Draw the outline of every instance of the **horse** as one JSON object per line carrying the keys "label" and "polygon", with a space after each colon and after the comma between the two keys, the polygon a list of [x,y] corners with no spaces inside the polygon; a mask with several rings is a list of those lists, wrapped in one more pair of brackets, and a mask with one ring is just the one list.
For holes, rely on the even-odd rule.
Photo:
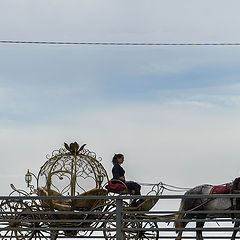
{"label": "horse", "polygon": [[[240,209],[240,199],[237,198],[233,200],[234,199],[230,198],[185,198],[181,200],[179,211],[180,213],[175,216],[175,220],[179,220],[174,222],[175,228],[184,228],[190,222],[186,221],[194,218],[198,220],[199,219],[214,218],[220,217],[225,218],[240,219],[240,214],[223,214],[225,213],[220,214],[198,213],[204,210],[207,211],[213,210],[218,211]],[[213,193],[214,188],[220,187],[220,188],[224,189],[225,193],[232,193],[230,194],[240,193],[240,178],[236,178],[234,181],[225,185],[215,186],[207,184],[198,186],[191,189],[185,192],[184,196],[196,194],[203,195],[207,195]],[[203,240],[202,231],[197,229],[196,234],[196,240]],[[196,228],[203,228],[205,221],[196,221]],[[175,230],[178,234],[176,240],[181,240],[183,231],[181,230]],[[235,240],[236,235],[239,230],[234,230],[232,235],[231,240]],[[235,221],[234,228],[239,228],[240,222]],[[189,213],[181,213],[181,211],[189,211]],[[222,191],[214,193],[224,193]],[[184,223],[180,221],[184,219]],[[194,211],[199,211],[195,214]]]}

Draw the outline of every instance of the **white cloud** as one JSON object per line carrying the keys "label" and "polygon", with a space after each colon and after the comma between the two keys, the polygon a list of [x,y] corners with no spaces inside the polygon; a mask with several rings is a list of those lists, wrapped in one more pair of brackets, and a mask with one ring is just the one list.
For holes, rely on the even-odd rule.
{"label": "white cloud", "polygon": [[224,111],[228,108],[234,111],[239,107],[240,103],[240,84],[229,84],[225,84],[218,86],[211,87],[207,86],[200,88],[186,88],[174,90],[175,89],[169,90],[165,90],[157,91],[157,94],[162,101],[162,103],[166,105],[169,104],[172,106],[176,106],[179,105],[192,107],[196,109],[221,109]]}
{"label": "white cloud", "polygon": [[201,108],[213,108],[214,106],[213,104],[205,102],[190,100],[174,100],[176,101],[172,100],[174,101],[169,101],[168,104],[173,105],[181,105],[190,106],[198,108],[200,107]]}

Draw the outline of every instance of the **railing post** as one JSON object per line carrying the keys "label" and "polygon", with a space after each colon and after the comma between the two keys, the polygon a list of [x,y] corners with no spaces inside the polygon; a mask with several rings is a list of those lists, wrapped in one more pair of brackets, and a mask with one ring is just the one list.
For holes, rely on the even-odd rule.
{"label": "railing post", "polygon": [[123,240],[122,221],[122,216],[123,204],[123,200],[121,198],[117,198],[116,201],[116,240]]}

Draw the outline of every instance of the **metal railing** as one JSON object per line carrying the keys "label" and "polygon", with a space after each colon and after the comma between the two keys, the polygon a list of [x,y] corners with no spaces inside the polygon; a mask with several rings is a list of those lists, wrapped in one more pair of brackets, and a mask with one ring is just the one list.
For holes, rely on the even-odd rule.
{"label": "metal railing", "polygon": [[[210,203],[210,199],[220,199],[224,204],[224,199],[230,199],[234,203],[240,196],[235,194],[229,194],[219,195],[181,195],[142,196],[90,196],[68,197],[22,197],[4,196],[0,197],[0,234],[1,239],[19,239],[23,240],[38,239],[76,238],[111,239],[121,240],[126,239],[175,239],[177,235],[175,231],[183,231],[182,239],[196,239],[195,231],[203,231],[204,239],[229,239],[234,230],[240,230],[240,228],[233,225],[240,222],[240,211],[230,207],[228,210],[204,210],[200,208],[204,206],[205,199]],[[94,201],[95,206],[90,209],[86,209],[82,208],[66,210],[56,209],[53,203],[56,201],[64,207],[64,200],[83,200]],[[153,209],[145,211],[144,208],[139,209],[127,207],[130,201],[135,198],[147,201],[152,199],[159,200]],[[192,209],[185,211],[178,211],[181,199],[199,199],[200,196],[203,201],[201,207]],[[176,228],[173,224],[176,223],[189,223],[189,226]],[[194,226],[199,223],[206,223],[205,227]],[[180,214],[189,218],[174,218]],[[174,208],[174,210],[169,210],[169,208]]]}

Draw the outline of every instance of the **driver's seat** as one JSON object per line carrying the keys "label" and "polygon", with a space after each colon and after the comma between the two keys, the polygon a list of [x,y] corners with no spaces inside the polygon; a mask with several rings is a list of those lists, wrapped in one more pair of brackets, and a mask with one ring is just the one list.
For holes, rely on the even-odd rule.
{"label": "driver's seat", "polygon": [[124,182],[118,179],[111,179],[107,184],[105,187],[108,191],[109,192],[120,194],[122,195],[123,194],[131,194],[130,190],[129,190]]}

